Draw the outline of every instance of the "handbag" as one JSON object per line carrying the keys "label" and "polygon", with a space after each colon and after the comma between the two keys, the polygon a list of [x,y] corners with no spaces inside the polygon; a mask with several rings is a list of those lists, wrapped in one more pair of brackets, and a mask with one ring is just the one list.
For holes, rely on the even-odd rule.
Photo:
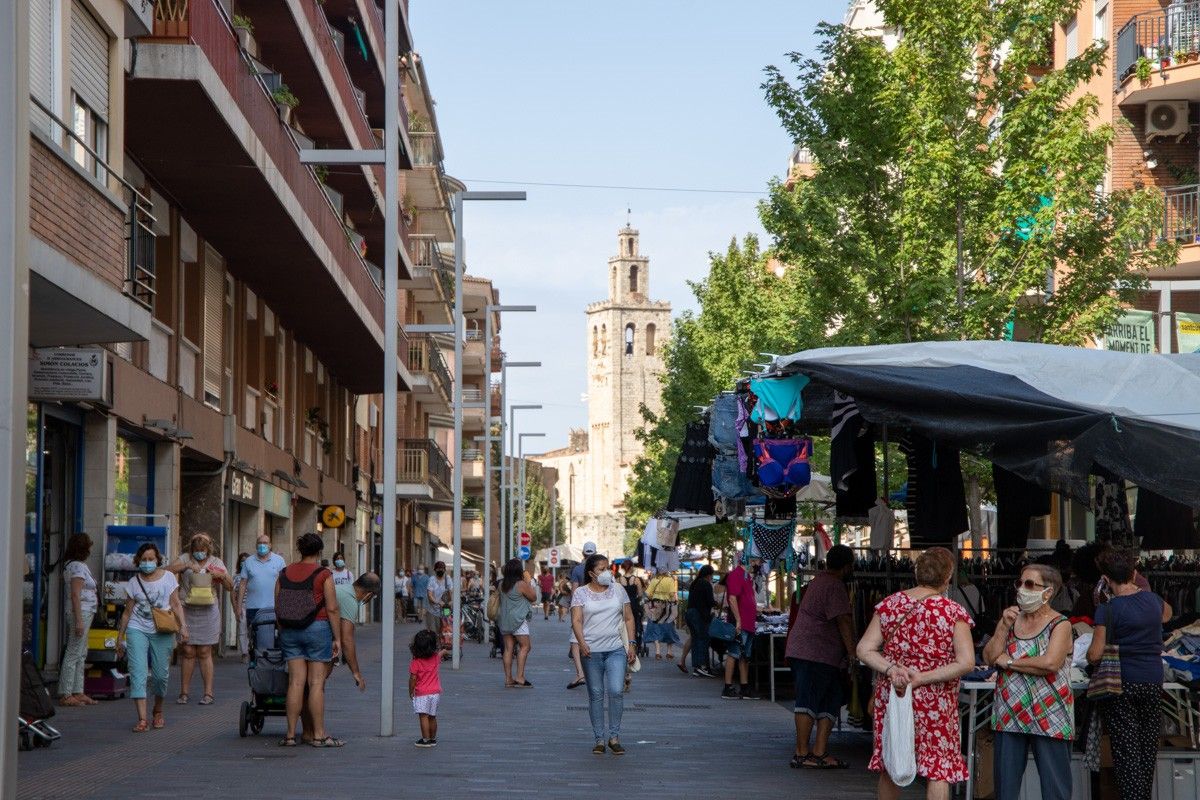
{"label": "handbag", "polygon": [[181,629],[173,610],[168,609],[166,610],[158,608],[151,600],[149,595],[140,576],[135,576],[151,609],[152,617],[155,627],[157,633],[178,633]]}
{"label": "handbag", "polygon": [[912,686],[908,687],[903,695],[898,694],[894,686],[890,687],[891,695],[885,711],[882,730],[881,753],[884,767],[892,781],[897,787],[906,787],[912,783],[916,775],[915,742],[915,729],[912,702]]}
{"label": "handbag", "polygon": [[489,596],[486,612],[487,619],[492,622],[496,622],[499,618],[500,612],[500,595],[499,591],[493,590]]}
{"label": "handbag", "polygon": [[[887,646],[890,642],[909,620],[912,616],[924,603],[928,596],[916,602],[913,606],[893,629],[891,633],[884,639],[880,647],[880,652],[885,651]],[[873,719],[877,711],[876,704],[876,694],[872,691],[869,710]]]}
{"label": "handbag", "polygon": [[211,574],[205,573],[192,573],[188,581],[189,587],[185,603],[194,606],[210,606],[215,604],[216,598]]}
{"label": "handbag", "polygon": [[[1087,699],[1095,701],[1111,699],[1121,695],[1123,691],[1119,651],[1119,646],[1106,642],[1099,660],[1092,670],[1086,693]],[[1106,633],[1114,630],[1112,608],[1111,604],[1107,609],[1106,624]]]}
{"label": "handbag", "polygon": [[708,629],[709,638],[727,642],[731,642],[735,640],[737,635],[737,626],[725,620],[723,612],[728,601],[728,592],[726,592],[722,602],[721,608],[716,616],[710,621]]}

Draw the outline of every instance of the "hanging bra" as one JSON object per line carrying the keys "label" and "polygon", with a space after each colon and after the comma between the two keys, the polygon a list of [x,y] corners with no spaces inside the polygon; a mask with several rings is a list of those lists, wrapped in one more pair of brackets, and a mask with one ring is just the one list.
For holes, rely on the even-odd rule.
{"label": "hanging bra", "polygon": [[808,485],[811,480],[811,468],[809,462],[812,446],[811,439],[788,439],[784,440],[756,439],[754,445],[757,473],[759,484],[764,487],[779,487],[785,485],[800,487]]}

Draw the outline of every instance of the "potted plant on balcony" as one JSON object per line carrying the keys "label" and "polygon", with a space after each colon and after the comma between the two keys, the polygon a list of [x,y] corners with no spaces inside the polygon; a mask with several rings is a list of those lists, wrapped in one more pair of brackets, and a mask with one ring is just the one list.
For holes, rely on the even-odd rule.
{"label": "potted plant on balcony", "polygon": [[419,112],[414,112],[411,116],[409,122],[409,129],[410,133],[424,133],[433,131],[429,119]]}
{"label": "potted plant on balcony", "polygon": [[406,224],[411,225],[415,221],[416,213],[416,207],[415,202],[411,196],[407,192],[401,200],[401,212]]}
{"label": "potted plant on balcony", "polygon": [[290,123],[292,113],[295,107],[299,106],[299,100],[290,90],[286,84],[282,84],[272,93],[272,97],[276,104],[281,120],[286,123]]}
{"label": "potted plant on balcony", "polygon": [[1135,74],[1142,85],[1148,85],[1151,79],[1152,71],[1152,63],[1149,58],[1145,56],[1140,56],[1135,65]]}
{"label": "potted plant on balcony", "polygon": [[1173,58],[1173,63],[1177,66],[1186,63],[1187,59],[1187,53],[1182,49],[1175,52]]}
{"label": "potted plant on balcony", "polygon": [[243,50],[254,53],[252,33],[254,27],[252,21],[249,17],[243,15],[235,14],[232,19],[232,25],[240,46]]}

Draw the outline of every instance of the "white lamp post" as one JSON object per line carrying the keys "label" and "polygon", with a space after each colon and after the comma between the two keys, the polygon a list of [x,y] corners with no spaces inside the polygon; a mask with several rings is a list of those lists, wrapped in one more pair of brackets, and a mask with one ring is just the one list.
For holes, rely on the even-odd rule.
{"label": "white lamp post", "polygon": [[[524,456],[524,439],[543,437],[547,434],[541,432],[533,433],[519,433],[518,449],[520,468],[520,498],[518,530],[523,533],[526,529],[526,464]],[[516,551],[516,545],[514,541],[514,554]]]}

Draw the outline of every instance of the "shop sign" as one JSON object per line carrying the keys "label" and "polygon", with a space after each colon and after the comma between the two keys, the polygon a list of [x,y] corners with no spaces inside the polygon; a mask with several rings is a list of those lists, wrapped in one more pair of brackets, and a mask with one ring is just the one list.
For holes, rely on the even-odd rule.
{"label": "shop sign", "polygon": [[29,363],[29,377],[28,396],[30,400],[51,401],[88,401],[111,405],[111,391],[108,353],[100,347],[82,348],[41,348],[33,350]]}
{"label": "shop sign", "polygon": [[1105,349],[1122,352],[1146,354],[1156,352],[1155,320],[1157,315],[1148,311],[1128,310],[1106,329],[1104,339]]}
{"label": "shop sign", "polygon": [[266,513],[283,518],[291,518],[292,494],[287,491],[269,483],[262,483],[261,487],[261,504]]}
{"label": "shop sign", "polygon": [[330,528],[340,528],[346,523],[346,515],[344,506],[338,505],[328,505],[323,508],[321,512],[321,519],[324,526]]}
{"label": "shop sign", "polygon": [[1179,353],[1200,353],[1200,315],[1181,312],[1176,312],[1176,333]]}
{"label": "shop sign", "polygon": [[229,492],[230,499],[245,504],[255,506],[259,505],[258,479],[248,476],[234,471],[231,478]]}

